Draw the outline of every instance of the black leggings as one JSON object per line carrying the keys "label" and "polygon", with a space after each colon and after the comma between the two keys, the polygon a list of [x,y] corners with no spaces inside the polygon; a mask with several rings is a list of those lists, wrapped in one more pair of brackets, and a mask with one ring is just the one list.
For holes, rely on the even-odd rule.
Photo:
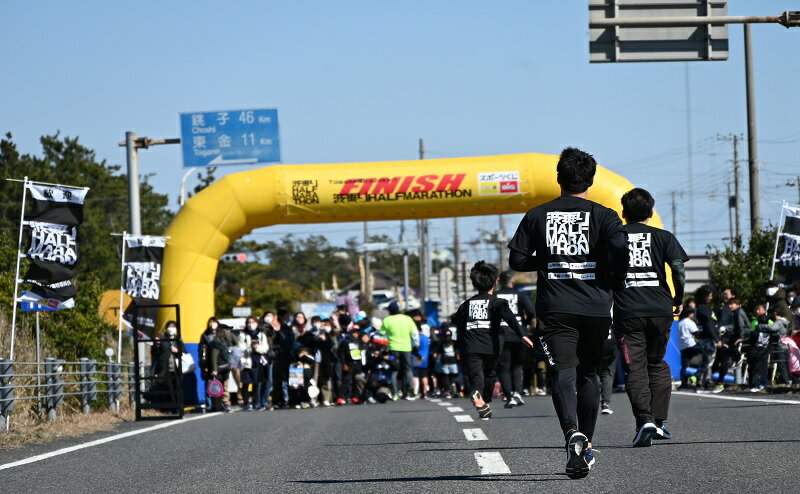
{"label": "black leggings", "polygon": [[[559,370],[551,367],[552,381],[552,399],[564,433],[565,434],[572,430],[580,430],[591,442],[595,428],[599,409],[600,391],[600,385],[596,367],[579,365],[579,366]],[[574,421],[577,416],[577,423]]]}
{"label": "black leggings", "polygon": [[497,373],[502,386],[503,392],[508,400],[515,392],[520,393],[522,388],[524,345],[520,342],[505,342],[503,349],[498,360],[498,366]]}
{"label": "black leggings", "polygon": [[483,400],[487,403],[491,403],[496,379],[496,370],[497,356],[488,354],[467,353],[463,355],[463,360],[470,383],[469,395],[470,399],[475,391],[479,391],[482,395]]}

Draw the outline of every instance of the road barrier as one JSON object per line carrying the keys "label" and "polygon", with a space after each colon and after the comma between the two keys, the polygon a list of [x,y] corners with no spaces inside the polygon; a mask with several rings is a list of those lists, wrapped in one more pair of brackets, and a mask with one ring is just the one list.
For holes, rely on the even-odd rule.
{"label": "road barrier", "polygon": [[95,404],[99,401],[98,396],[105,394],[104,407],[115,412],[119,411],[119,402],[127,392],[129,403],[133,403],[134,381],[134,363],[121,364],[111,360],[103,362],[82,358],[77,362],[68,362],[46,357],[43,362],[14,362],[0,358],[0,430],[8,430],[10,423],[9,418],[18,402],[32,402],[38,416],[53,422],[57,418],[59,409],[68,399],[75,400],[83,414],[89,414]]}

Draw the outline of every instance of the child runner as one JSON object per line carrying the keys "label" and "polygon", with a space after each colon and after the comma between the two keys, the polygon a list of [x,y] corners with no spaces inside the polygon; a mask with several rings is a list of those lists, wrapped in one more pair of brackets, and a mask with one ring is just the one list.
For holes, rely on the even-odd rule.
{"label": "child runner", "polygon": [[529,347],[534,346],[508,306],[508,302],[493,295],[494,288],[498,280],[498,269],[494,266],[479,260],[471,269],[470,278],[474,287],[479,293],[466,301],[460,306],[456,314],[459,350],[471,385],[470,396],[481,420],[488,420],[492,415],[490,404],[495,384],[497,359],[503,347],[504,335],[500,322],[505,321],[516,333],[522,342]]}
{"label": "child runner", "polygon": [[574,148],[566,148],[561,155],[556,168],[561,197],[534,208],[525,215],[510,243],[510,267],[516,271],[538,271],[536,311],[539,318],[538,337],[551,369],[554,405],[565,437],[567,456],[566,472],[572,479],[585,477],[595,461],[591,442],[598,415],[600,396],[598,371],[602,358],[602,351],[611,323],[612,288],[622,289],[628,264],[628,251],[622,223],[616,212],[586,199],[596,171],[596,162],[591,155]]}
{"label": "child runner", "polygon": [[[674,317],[681,314],[685,279],[684,263],[689,258],[672,233],[646,224],[652,216],[655,201],[649,192],[640,188],[634,188],[622,196],[623,216],[625,220],[630,260],[624,290],[615,293],[614,314],[614,329],[620,345],[627,382],[626,387],[636,422],[636,430],[633,447],[650,447],[652,439],[671,439],[666,427],[672,380],[670,368],[664,359]],[[666,263],[671,267],[674,296],[667,283]]]}

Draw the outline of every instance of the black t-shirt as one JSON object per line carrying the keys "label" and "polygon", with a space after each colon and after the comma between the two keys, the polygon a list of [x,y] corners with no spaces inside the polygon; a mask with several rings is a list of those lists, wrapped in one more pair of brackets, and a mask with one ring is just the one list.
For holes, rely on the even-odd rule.
{"label": "black t-shirt", "polygon": [[600,317],[609,317],[612,303],[611,286],[611,265],[609,257],[608,240],[612,235],[623,232],[622,222],[615,211],[583,198],[563,196],[532,209],[525,215],[508,247],[527,256],[535,255],[538,266],[537,295],[536,310],[540,317],[552,313],[564,313]]}
{"label": "black t-shirt", "polygon": [[[513,287],[511,288],[503,288],[494,292],[496,296],[507,301],[510,309],[515,315],[518,322],[524,328],[535,316],[535,311],[529,297],[525,294],[521,294]],[[510,326],[504,322],[500,322],[504,332],[505,341],[516,342],[520,341],[520,337],[516,333]]]}
{"label": "black t-shirt", "polygon": [[665,263],[674,260],[688,261],[688,256],[673,234],[664,230],[640,223],[632,223],[625,226],[630,254],[629,266],[626,278],[625,289],[614,294],[614,319],[621,319],[640,317],[662,317],[671,316],[673,312],[673,296],[667,283]]}
{"label": "black t-shirt", "polygon": [[504,321],[511,326],[520,338],[526,335],[517,321],[516,317],[510,309],[506,300],[485,293],[476,295],[461,304],[456,314],[456,324],[458,331],[458,340],[459,350],[463,353],[489,354],[498,355],[502,349],[504,341],[503,331],[499,324]]}

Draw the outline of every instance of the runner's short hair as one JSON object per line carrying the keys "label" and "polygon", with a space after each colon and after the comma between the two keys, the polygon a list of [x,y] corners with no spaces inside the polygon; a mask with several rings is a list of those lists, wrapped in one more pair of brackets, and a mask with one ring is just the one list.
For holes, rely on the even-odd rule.
{"label": "runner's short hair", "polygon": [[588,188],[592,186],[597,164],[593,156],[590,154],[573,147],[566,147],[561,154],[557,166],[557,180],[562,189],[567,192],[573,194],[585,192]]}
{"label": "runner's short hair", "polygon": [[470,272],[470,278],[474,288],[480,292],[487,292],[495,286],[498,278],[498,270],[495,266],[484,261],[478,261],[472,268]]}
{"label": "runner's short hair", "polygon": [[515,274],[513,271],[507,270],[500,273],[499,278],[500,285],[505,286],[509,284],[513,279]]}
{"label": "runner's short hair", "polygon": [[740,299],[736,297],[732,297],[734,298],[729,299],[726,304],[728,305],[732,304],[736,304],[741,306],[742,304]]}
{"label": "runner's short hair", "polygon": [[623,195],[621,199],[623,210],[623,216],[630,222],[638,223],[649,219],[652,215],[655,201],[651,194],[646,190],[641,188],[634,188]]}

